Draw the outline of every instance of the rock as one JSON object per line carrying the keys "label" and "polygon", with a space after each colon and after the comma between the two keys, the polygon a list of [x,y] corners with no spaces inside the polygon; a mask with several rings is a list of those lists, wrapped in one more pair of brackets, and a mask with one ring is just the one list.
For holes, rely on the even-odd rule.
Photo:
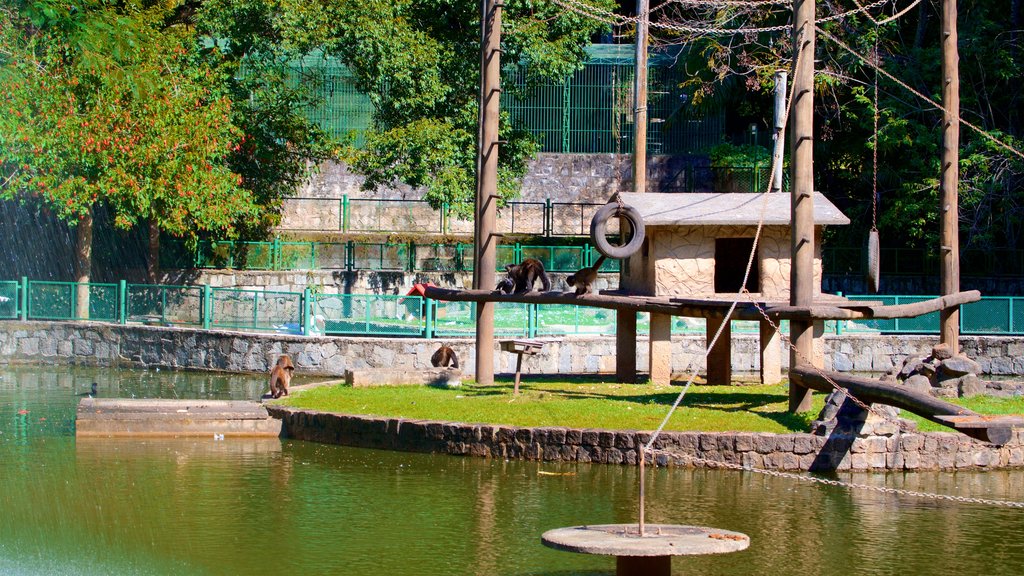
{"label": "rock", "polygon": [[952,349],[948,344],[942,343],[944,344],[939,344],[933,347],[931,357],[939,360],[945,360],[953,357]]}
{"label": "rock", "polygon": [[981,373],[981,368],[979,364],[968,358],[963,356],[956,356],[942,361],[939,366],[938,372],[941,378],[948,376],[958,377],[970,374],[976,375]]}
{"label": "rock", "polygon": [[920,371],[925,365],[921,358],[908,358],[899,373],[899,375],[902,379],[906,379]]}
{"label": "rock", "polygon": [[958,379],[958,392],[960,397],[972,397],[985,393],[985,388],[984,383],[974,374],[968,374]]}
{"label": "rock", "polygon": [[931,381],[926,376],[919,374],[914,374],[908,378],[903,382],[903,386],[916,392],[920,392],[925,394],[929,393],[932,388]]}
{"label": "rock", "polygon": [[958,388],[954,387],[940,387],[931,389],[931,394],[936,397],[941,398],[958,398]]}
{"label": "rock", "polygon": [[925,376],[930,379],[934,379],[936,372],[936,365],[930,362],[922,362],[918,369],[917,373]]}

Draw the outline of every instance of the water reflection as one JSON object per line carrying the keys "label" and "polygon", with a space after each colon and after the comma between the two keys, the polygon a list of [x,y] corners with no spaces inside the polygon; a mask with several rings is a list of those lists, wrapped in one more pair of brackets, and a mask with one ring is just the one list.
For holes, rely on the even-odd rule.
{"label": "water reflection", "polygon": [[[0,379],[0,574],[277,574],[283,571],[316,574],[474,574],[554,575],[613,574],[614,561],[549,550],[539,543],[540,534],[551,528],[586,523],[619,523],[635,521],[636,472],[635,468],[487,460],[362,450],[300,442],[258,439],[124,440],[74,439],[72,418],[81,393],[96,380],[101,396],[253,398],[263,391],[264,378],[190,373],[6,368]],[[705,525],[746,532],[753,539],[749,550],[724,556],[676,559],[677,574],[875,574],[912,573],[1018,574],[1024,559],[1024,545],[1016,536],[1024,527],[1024,512],[803,484],[768,476],[720,471],[657,468],[648,471],[648,521]],[[1024,472],[848,476],[857,482],[978,497],[1024,499]]]}

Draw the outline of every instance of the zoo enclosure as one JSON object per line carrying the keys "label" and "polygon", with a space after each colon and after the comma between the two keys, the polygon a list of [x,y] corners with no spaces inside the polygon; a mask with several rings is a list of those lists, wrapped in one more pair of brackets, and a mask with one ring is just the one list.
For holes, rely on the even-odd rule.
{"label": "zoo enclosure", "polygon": [[[302,292],[282,292],[234,288],[215,288],[205,285],[180,286],[119,283],[78,284],[70,282],[30,281],[26,277],[18,281],[0,281],[0,319],[64,321],[85,320],[125,324],[130,322],[162,326],[188,326],[206,329],[250,330],[309,335],[319,334],[338,335],[436,337],[467,337],[475,331],[475,304],[466,302],[442,302],[415,296],[376,294],[319,294],[308,288]],[[535,337],[575,335],[614,335],[616,314],[609,310],[569,305],[542,305],[502,302],[495,305],[495,332],[501,337]],[[1024,335],[1024,297],[984,297],[980,301],[961,306],[961,333],[979,335]],[[937,312],[916,318],[826,322],[827,332],[938,333]],[[706,324],[699,319],[673,317],[672,332],[678,334],[703,334]],[[856,295],[850,299],[881,301],[885,304],[905,304],[933,298],[929,296],[880,296]],[[89,316],[81,318],[76,312],[77,299],[89,294]],[[757,331],[757,322],[734,322],[736,332]],[[646,334],[649,318],[647,314],[638,315],[638,330]]]}

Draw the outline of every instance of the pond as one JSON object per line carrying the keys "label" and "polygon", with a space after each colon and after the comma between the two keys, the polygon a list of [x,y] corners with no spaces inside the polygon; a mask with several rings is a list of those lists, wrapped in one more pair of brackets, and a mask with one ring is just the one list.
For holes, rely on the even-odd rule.
{"label": "pond", "polygon": [[[614,560],[553,551],[539,544],[542,531],[570,525],[636,521],[636,468],[628,467],[517,462],[365,450],[285,440],[138,440],[74,439],[74,408],[92,381],[98,383],[100,397],[153,397],[254,398],[265,390],[263,376],[51,367],[0,367],[0,574],[30,575],[427,574],[589,575],[614,573]],[[691,575],[771,574],[775,575],[935,573],[1018,575],[1024,562],[1024,511],[901,497],[815,485],[763,475],[711,470],[653,469],[648,476],[648,522],[713,526],[748,533],[753,542],[747,551],[716,557],[676,558],[674,572]],[[859,482],[977,497],[1024,500],[1024,471],[843,476]]]}

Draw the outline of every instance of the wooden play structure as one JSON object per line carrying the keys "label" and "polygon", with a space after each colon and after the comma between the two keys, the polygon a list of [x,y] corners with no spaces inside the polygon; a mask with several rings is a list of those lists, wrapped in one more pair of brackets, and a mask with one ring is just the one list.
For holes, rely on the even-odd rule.
{"label": "wooden play structure", "polygon": [[[957,229],[957,155],[958,135],[955,3],[943,2],[943,74],[954,80],[943,85],[944,122],[941,188],[942,235],[941,297],[907,306],[884,306],[822,294],[820,242],[823,225],[846,225],[850,221],[813,187],[813,88],[816,27],[814,0],[794,1],[794,64],[792,94],[786,116],[791,120],[791,194],[645,194],[645,107],[636,107],[633,194],[615,194],[609,203],[621,223],[639,213],[641,227],[632,227],[633,239],[643,238],[641,247],[623,260],[619,290],[579,296],[562,292],[506,294],[495,291],[497,182],[501,3],[482,2],[480,130],[475,228],[474,290],[425,289],[426,298],[477,302],[476,377],[479,384],[493,384],[494,347],[493,305],[497,301],[589,306],[617,310],[616,371],[619,381],[636,382],[636,313],[651,313],[649,345],[650,379],[657,383],[667,383],[671,375],[670,326],[673,315],[707,319],[709,334],[722,332],[707,356],[708,382],[726,384],[731,381],[731,346],[728,326],[731,319],[760,321],[761,381],[777,382],[781,380],[778,321],[789,320],[789,410],[809,411],[811,391],[846,388],[852,396],[863,395],[865,401],[898,405],[977,438],[1004,443],[1018,420],[983,417],[947,403],[879,382],[868,383],[841,374],[822,371],[818,340],[825,320],[913,317],[938,310],[941,320],[941,343],[958,353],[958,306],[981,299],[978,291],[960,292]],[[645,98],[646,46],[638,40],[637,99]],[[596,222],[592,228],[603,232],[594,244],[601,248],[606,221]],[[623,254],[601,250],[606,256],[620,258]]]}

